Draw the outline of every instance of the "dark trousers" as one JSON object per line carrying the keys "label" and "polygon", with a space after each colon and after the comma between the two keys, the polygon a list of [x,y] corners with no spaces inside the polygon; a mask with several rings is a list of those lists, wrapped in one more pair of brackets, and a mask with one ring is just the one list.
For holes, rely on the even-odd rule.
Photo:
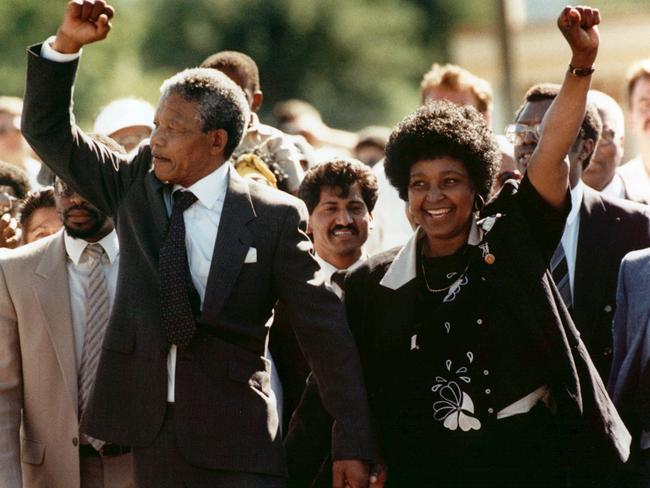
{"label": "dark trousers", "polygon": [[155,441],[149,446],[142,448],[133,448],[133,455],[136,487],[141,488],[265,488],[285,488],[286,483],[284,478],[270,475],[229,471],[213,470],[194,466],[184,458],[180,452],[176,441],[173,404],[168,404],[163,426]]}

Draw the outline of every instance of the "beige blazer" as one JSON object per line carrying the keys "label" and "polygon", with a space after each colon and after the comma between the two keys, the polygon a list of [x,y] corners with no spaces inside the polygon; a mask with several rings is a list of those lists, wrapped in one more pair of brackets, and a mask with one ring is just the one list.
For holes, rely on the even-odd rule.
{"label": "beige blazer", "polygon": [[77,413],[77,377],[68,280],[63,234],[61,230],[52,236],[12,251],[5,251],[0,254],[0,487],[5,488],[21,488],[21,477],[25,487],[78,488],[80,484],[78,444],[79,423]]}

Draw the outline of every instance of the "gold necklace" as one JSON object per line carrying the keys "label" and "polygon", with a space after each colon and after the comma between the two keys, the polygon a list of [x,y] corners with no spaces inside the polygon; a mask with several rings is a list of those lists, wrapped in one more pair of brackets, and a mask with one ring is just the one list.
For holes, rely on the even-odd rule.
{"label": "gold necklace", "polygon": [[426,289],[432,293],[439,293],[448,290],[461,281],[467,272],[469,267],[469,262],[463,271],[456,280],[449,285],[443,288],[435,289],[436,288],[431,288],[428,282],[424,265],[424,260],[421,260],[421,267]]}

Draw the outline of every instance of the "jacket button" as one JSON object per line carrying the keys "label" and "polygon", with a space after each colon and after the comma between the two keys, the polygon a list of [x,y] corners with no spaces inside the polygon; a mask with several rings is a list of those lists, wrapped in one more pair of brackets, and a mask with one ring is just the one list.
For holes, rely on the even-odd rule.
{"label": "jacket button", "polygon": [[606,357],[611,355],[612,353],[612,348],[608,347],[606,347],[603,351],[603,356],[605,356]]}
{"label": "jacket button", "polygon": [[609,304],[604,307],[604,312],[608,313],[612,312],[613,309],[611,305],[610,306]]}
{"label": "jacket button", "polygon": [[75,437],[72,440],[72,442],[73,446],[77,447],[79,442],[77,437]]}

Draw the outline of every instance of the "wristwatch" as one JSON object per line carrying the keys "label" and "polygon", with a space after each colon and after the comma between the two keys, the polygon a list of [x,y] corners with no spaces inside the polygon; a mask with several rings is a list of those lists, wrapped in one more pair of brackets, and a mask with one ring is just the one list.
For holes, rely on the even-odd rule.
{"label": "wristwatch", "polygon": [[569,64],[569,68],[568,70],[572,75],[582,77],[590,76],[595,70],[593,66],[589,68],[577,68]]}

